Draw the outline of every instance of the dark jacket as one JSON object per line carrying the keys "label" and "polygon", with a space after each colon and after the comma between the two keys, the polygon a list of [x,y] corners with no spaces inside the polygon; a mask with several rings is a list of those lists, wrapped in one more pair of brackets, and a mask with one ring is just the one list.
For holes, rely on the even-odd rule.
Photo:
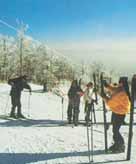
{"label": "dark jacket", "polygon": [[12,86],[10,94],[12,96],[20,96],[21,95],[21,91],[25,88],[25,89],[29,89],[30,93],[31,91],[31,86],[30,88],[29,83],[28,85],[26,79],[25,79],[21,77],[17,77],[19,78],[10,79],[8,80],[8,84]]}
{"label": "dark jacket", "polygon": [[71,87],[68,92],[69,102],[71,104],[74,106],[78,106],[80,102],[80,96],[79,92],[83,92],[81,88],[78,86],[74,87]]}
{"label": "dark jacket", "polygon": [[68,92],[68,97],[71,98],[76,97],[74,96],[79,96],[79,97],[81,96],[77,93],[79,92],[83,92],[81,88],[78,86],[74,87],[71,87]]}

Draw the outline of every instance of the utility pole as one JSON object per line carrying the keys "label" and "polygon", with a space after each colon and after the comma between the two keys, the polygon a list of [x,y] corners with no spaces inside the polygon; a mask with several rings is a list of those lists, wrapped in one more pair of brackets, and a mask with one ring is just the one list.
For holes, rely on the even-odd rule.
{"label": "utility pole", "polygon": [[[24,34],[28,28],[28,25],[26,25],[22,22],[20,23],[19,21],[18,23],[20,27],[19,29],[14,27],[14,26],[11,25],[4,21],[0,19],[0,24],[2,24],[15,31],[18,33],[19,41],[19,51],[20,65],[20,75],[22,75],[23,71],[23,46]],[[4,44],[6,45],[6,41]]]}
{"label": "utility pole", "polygon": [[18,30],[19,44],[19,51],[20,65],[20,77],[23,73],[23,46],[24,36],[26,31],[28,27],[28,26],[22,23],[21,24],[20,29]]}
{"label": "utility pole", "polygon": [[23,59],[22,61],[23,51],[23,38],[21,36],[20,41],[20,56],[19,54],[20,58],[20,76],[21,76],[23,72],[22,67],[23,69],[23,61],[22,63]]}

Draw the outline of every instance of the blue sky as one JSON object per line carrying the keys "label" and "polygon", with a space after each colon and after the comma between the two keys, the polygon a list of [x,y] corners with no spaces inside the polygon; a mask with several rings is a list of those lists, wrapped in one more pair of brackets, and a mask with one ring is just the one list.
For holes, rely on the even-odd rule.
{"label": "blue sky", "polygon": [[[36,39],[43,40],[47,40],[50,42],[54,42],[58,41],[59,42],[70,41],[89,40],[109,37],[110,38],[120,38],[134,36],[136,35],[136,0],[0,0],[1,5],[0,6],[0,19],[7,22],[13,26],[17,26],[16,19],[20,20],[29,25],[29,29],[28,29],[27,33]],[[13,35],[16,33],[10,29],[3,25],[0,25],[0,33],[5,34]]]}
{"label": "blue sky", "polygon": [[[86,62],[91,62],[96,60],[106,64],[110,67],[117,70],[121,70],[126,73],[128,72],[135,72],[136,68],[136,56],[135,58],[136,50],[136,0],[0,0],[0,20],[5,21],[11,25],[17,27],[16,20],[22,21],[30,26],[26,34],[32,37],[37,40],[45,41],[46,44],[62,53],[70,58],[77,60],[78,58],[80,61],[86,60]],[[16,35],[15,31],[1,24],[0,25],[0,34],[4,34],[14,36]]]}

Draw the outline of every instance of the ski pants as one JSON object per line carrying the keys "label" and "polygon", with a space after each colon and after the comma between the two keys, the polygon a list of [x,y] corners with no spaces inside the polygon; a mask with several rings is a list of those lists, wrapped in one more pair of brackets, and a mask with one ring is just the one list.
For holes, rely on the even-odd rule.
{"label": "ski pants", "polygon": [[86,113],[88,109],[88,101],[85,101],[84,113],[85,112]]}
{"label": "ski pants", "polygon": [[73,122],[77,122],[76,123],[78,122],[79,110],[79,104],[74,104],[70,102],[69,101],[67,113],[68,119],[70,122],[73,115]]}
{"label": "ski pants", "polygon": [[20,98],[21,100],[21,95],[11,95],[11,104],[12,102],[11,114],[15,114],[15,110],[17,106],[17,113],[18,115],[21,114],[21,103]]}
{"label": "ski pants", "polygon": [[[87,106],[86,109],[87,107],[86,111],[85,120],[87,123],[90,119],[90,112],[94,112],[92,111],[93,109],[93,100],[91,103],[87,103]],[[86,104],[85,103],[85,105],[86,105]]]}
{"label": "ski pants", "polygon": [[113,139],[115,144],[119,145],[123,145],[124,144],[124,140],[122,136],[123,135],[121,135],[119,130],[120,130],[122,124],[123,124],[125,117],[125,115],[121,115],[113,113],[112,114],[112,123],[113,127],[112,132],[113,130]]}

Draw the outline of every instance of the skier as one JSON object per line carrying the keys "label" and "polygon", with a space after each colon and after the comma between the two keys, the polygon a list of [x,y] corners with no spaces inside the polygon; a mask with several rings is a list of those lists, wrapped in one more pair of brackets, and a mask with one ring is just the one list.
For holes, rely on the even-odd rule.
{"label": "skier", "polygon": [[77,80],[73,80],[71,84],[71,86],[68,92],[68,95],[69,101],[67,113],[68,119],[68,123],[72,123],[71,120],[72,122],[71,118],[72,120],[72,114],[73,116],[73,122],[77,127],[78,123],[79,109],[80,102],[80,98],[83,94],[83,92],[79,85],[78,84]]}
{"label": "skier", "polygon": [[85,109],[85,120],[87,125],[90,119],[90,112],[92,111],[92,107],[94,102],[93,95],[94,93],[93,88],[93,84],[94,83],[90,82],[86,85],[87,87],[85,91],[84,92]]}
{"label": "skier", "polygon": [[[30,85],[27,84],[27,77],[25,74],[24,76],[16,77],[18,78],[10,79],[8,80],[8,84],[11,85],[11,89],[10,93],[12,106],[10,114],[10,117],[17,118],[25,118],[21,112],[21,100],[20,102],[21,96],[21,92],[24,88],[29,90],[30,94],[31,93],[31,89]],[[17,106],[17,115],[15,115],[15,109]]]}
{"label": "skier", "polygon": [[118,153],[126,151],[125,150],[125,143],[123,138],[119,131],[124,121],[125,117],[125,116],[130,110],[130,101],[128,95],[126,93],[122,83],[118,84],[117,86],[109,84],[108,85],[106,81],[104,84],[104,86],[108,92],[108,97],[106,94],[102,95],[103,98],[107,105],[112,111],[112,120],[113,130],[112,128],[113,134],[113,139],[114,143],[109,149],[110,152]]}

